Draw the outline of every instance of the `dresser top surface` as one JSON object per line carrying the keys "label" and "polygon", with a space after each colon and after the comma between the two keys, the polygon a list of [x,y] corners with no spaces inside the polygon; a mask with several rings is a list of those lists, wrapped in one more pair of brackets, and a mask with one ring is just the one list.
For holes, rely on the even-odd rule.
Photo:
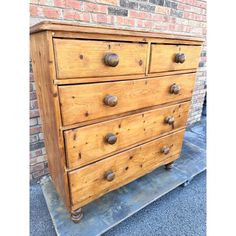
{"label": "dresser top surface", "polygon": [[84,33],[106,34],[122,36],[142,37],[147,38],[156,38],[177,39],[181,39],[185,40],[203,42],[204,38],[183,34],[174,34],[170,33],[154,32],[147,31],[133,30],[123,29],[111,27],[91,26],[82,25],[78,23],[57,22],[55,21],[43,21],[30,27],[30,34],[31,34],[43,31],[56,31]]}

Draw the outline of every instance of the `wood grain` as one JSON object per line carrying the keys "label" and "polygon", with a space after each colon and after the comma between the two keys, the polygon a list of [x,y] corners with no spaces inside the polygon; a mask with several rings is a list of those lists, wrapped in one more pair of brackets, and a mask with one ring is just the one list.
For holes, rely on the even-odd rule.
{"label": "wood grain", "polygon": [[55,77],[55,67],[53,58],[52,37],[50,32],[42,32],[35,34],[31,35],[30,39],[31,55],[33,71],[36,85],[36,90],[39,103],[40,111],[40,116],[42,120],[42,126],[44,134],[44,138],[47,155],[48,165],[51,176],[57,191],[64,202],[67,208],[70,209],[70,200],[68,186],[67,173],[65,170],[65,156],[63,138],[62,133],[59,128],[61,126],[60,113],[60,109],[57,94],[58,94],[56,85],[53,85],[52,81]]}
{"label": "wood grain", "polygon": [[[80,167],[103,158],[114,153],[131,147],[132,146],[159,136],[168,132],[175,131],[180,128],[185,126],[186,124],[190,102],[187,102],[179,104],[152,110],[137,114],[116,119],[76,129],[70,130],[64,132],[65,141],[67,157],[67,168],[73,168]],[[109,133],[113,133],[117,138],[117,142],[113,145],[106,143],[104,138]],[[166,124],[164,121],[167,116],[173,116],[175,120],[174,126]]]}
{"label": "wood grain", "polygon": [[[150,73],[157,72],[163,72],[176,70],[195,69],[198,67],[199,59],[201,50],[201,46],[192,46],[178,45],[170,45],[152,44],[151,48],[151,52]],[[175,62],[175,57],[176,53],[184,53],[186,56],[186,60],[183,64]]]}
{"label": "wood grain", "polygon": [[[184,135],[184,129],[174,134],[152,141],[129,150],[105,159],[90,165],[71,172],[69,174],[70,186],[73,208],[78,208],[98,198],[106,193],[111,191],[136,179],[152,171],[156,168],[177,159],[182,147],[182,142]],[[104,178],[104,174],[108,171],[113,171],[115,178],[113,181],[108,181]],[[166,146],[170,147],[170,152],[166,155],[161,152],[161,147]]]}
{"label": "wood grain", "polygon": [[136,37],[149,38],[153,37],[154,38],[175,39],[180,39],[187,40],[191,43],[192,42],[196,42],[200,43],[204,41],[204,39],[200,37],[192,36],[185,34],[179,34],[154,32],[137,30],[120,29],[112,27],[90,26],[85,26],[78,23],[68,23],[64,22],[48,21],[43,21],[31,27],[30,28],[30,32],[31,34],[36,32],[48,30],[49,31],[53,31],[58,32],[56,31],[65,32],[90,33],[94,33],[100,35],[100,34],[104,34],[120,36],[129,36]]}
{"label": "wood grain", "polygon": [[52,82],[55,84],[60,85],[79,84],[86,83],[99,82],[103,82],[120,81],[127,80],[142,79],[147,78],[160,77],[170,75],[184,74],[191,73],[196,73],[197,70],[195,69],[190,69],[188,70],[181,70],[164,72],[160,72],[143,75],[144,74],[134,75],[127,75],[111,76],[107,76],[97,77],[97,76],[82,78],[62,79],[56,79]]}
{"label": "wood grain", "polygon": [[[63,124],[64,126],[74,124],[85,121],[92,120],[138,109],[180,100],[183,99],[191,98],[195,80],[195,73],[191,74],[187,74],[172,76],[161,77],[149,79],[115,82],[91,84],[59,86],[59,90]],[[104,97],[109,94],[119,97],[118,98],[118,104],[114,107],[110,107],[103,104]],[[181,90],[179,94],[172,94],[169,92],[170,86],[175,83],[181,86]]]}
{"label": "wood grain", "polygon": [[[110,42],[102,41],[79,40],[61,39],[54,39],[54,43],[55,53],[57,64],[57,78],[89,77],[98,76],[108,76],[132,74],[145,74],[146,63],[147,44],[139,43]],[[108,53],[116,53],[119,57],[119,64],[115,67],[107,66],[104,62],[104,56]]]}

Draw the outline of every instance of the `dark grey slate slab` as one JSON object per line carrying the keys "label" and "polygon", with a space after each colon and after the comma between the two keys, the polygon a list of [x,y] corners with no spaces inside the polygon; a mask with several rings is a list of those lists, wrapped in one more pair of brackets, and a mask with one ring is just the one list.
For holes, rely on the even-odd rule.
{"label": "dark grey slate slab", "polygon": [[[60,200],[51,181],[50,177],[44,177],[41,181],[42,190],[57,234],[61,236],[89,236],[100,235],[146,206],[180,185],[186,183],[198,174],[206,169],[206,157],[204,147],[205,139],[198,139],[199,135],[195,134],[197,136],[189,135],[187,131],[186,133],[182,151],[180,158],[176,161],[172,170],[168,171],[161,167],[149,174],[119,189],[107,194],[99,199],[89,204],[83,208],[84,216],[82,220],[79,224],[74,224],[70,219],[69,215]],[[193,140],[197,140],[197,142],[192,143]]]}

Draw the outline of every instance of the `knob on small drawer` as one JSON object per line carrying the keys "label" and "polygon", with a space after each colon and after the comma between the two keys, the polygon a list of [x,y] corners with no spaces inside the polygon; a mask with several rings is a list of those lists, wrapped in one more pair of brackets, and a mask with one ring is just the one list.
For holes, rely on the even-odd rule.
{"label": "knob on small drawer", "polygon": [[113,134],[113,133],[109,133],[105,136],[105,140],[108,144],[112,144],[111,145],[116,143],[117,139],[116,135]]}
{"label": "knob on small drawer", "polygon": [[114,180],[115,176],[114,172],[111,170],[107,171],[106,171],[104,175],[104,177],[107,181],[111,181]]}
{"label": "knob on small drawer", "polygon": [[175,62],[177,63],[181,63],[181,64],[185,62],[186,58],[186,57],[184,53],[177,53],[175,57]]}
{"label": "knob on small drawer", "polygon": [[117,54],[113,53],[107,53],[104,58],[104,62],[107,66],[116,67],[119,63],[119,56]]}
{"label": "knob on small drawer", "polygon": [[173,116],[168,116],[166,117],[165,118],[165,123],[168,123],[166,124],[172,125],[174,122],[175,121]]}
{"label": "knob on small drawer", "polygon": [[161,153],[165,154],[166,155],[170,152],[170,148],[167,146],[165,146],[161,148]]}
{"label": "knob on small drawer", "polygon": [[174,83],[175,84],[171,85],[170,89],[170,93],[173,94],[179,94],[179,93],[181,89],[182,88],[178,85]]}
{"label": "knob on small drawer", "polygon": [[104,99],[105,106],[106,105],[112,107],[116,106],[118,102],[118,98],[116,96],[110,95],[106,95]]}

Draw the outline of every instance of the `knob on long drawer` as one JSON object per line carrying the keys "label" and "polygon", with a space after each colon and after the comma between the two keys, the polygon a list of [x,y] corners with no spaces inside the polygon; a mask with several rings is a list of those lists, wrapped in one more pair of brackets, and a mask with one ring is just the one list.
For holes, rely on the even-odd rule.
{"label": "knob on long drawer", "polygon": [[114,172],[111,170],[107,171],[106,171],[104,175],[104,177],[107,181],[111,181],[114,180],[115,176]]}
{"label": "knob on long drawer", "polygon": [[179,94],[179,93],[181,89],[182,88],[178,85],[174,83],[175,84],[171,85],[170,89],[170,93],[173,94]]}
{"label": "knob on long drawer", "polygon": [[105,140],[108,144],[112,144],[111,145],[116,143],[117,139],[116,135],[113,134],[113,133],[109,133],[105,136]]}
{"label": "knob on long drawer", "polygon": [[175,120],[173,116],[168,116],[166,117],[165,118],[165,123],[170,124],[168,125],[172,125],[173,124]]}
{"label": "knob on long drawer", "polygon": [[119,56],[117,54],[113,53],[107,53],[104,58],[104,62],[107,66],[116,67],[119,63]]}
{"label": "knob on long drawer", "polygon": [[116,106],[118,102],[118,98],[116,96],[110,95],[106,95],[104,99],[104,104],[108,106],[112,107]]}
{"label": "knob on long drawer", "polygon": [[166,155],[170,152],[170,148],[167,146],[165,146],[161,148],[161,153],[165,154]]}

